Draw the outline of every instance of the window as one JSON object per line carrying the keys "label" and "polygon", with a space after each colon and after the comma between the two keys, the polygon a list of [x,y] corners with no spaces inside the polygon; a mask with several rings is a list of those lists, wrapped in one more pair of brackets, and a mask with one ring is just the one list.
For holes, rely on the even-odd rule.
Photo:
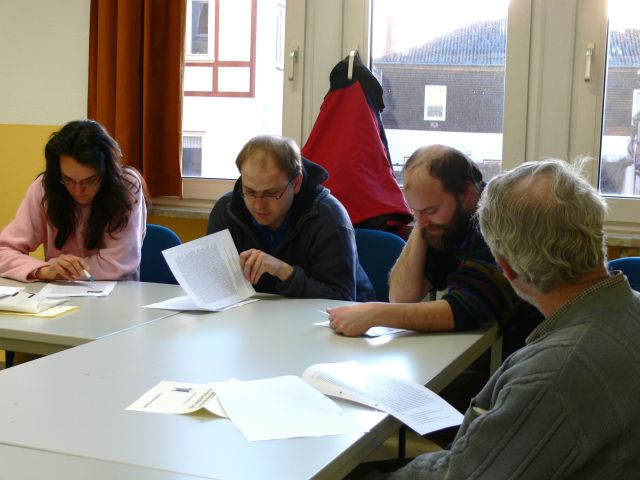
{"label": "window", "polygon": [[440,143],[454,147],[470,156],[479,166],[486,181],[500,171],[503,143],[502,135],[506,57],[508,1],[494,0],[481,2],[466,0],[372,0],[371,55],[372,70],[383,87],[385,108],[381,115],[387,136],[392,163],[398,180],[405,159],[417,148],[427,144]]}
{"label": "window", "polygon": [[258,0],[189,0],[187,6],[183,112],[183,191],[186,198],[217,197],[221,192],[212,193],[211,185],[197,182],[202,179],[222,179],[221,188],[222,192],[231,190],[233,183],[224,179],[235,180],[238,176],[235,159],[242,146],[253,136],[261,134],[282,134],[284,36],[285,2],[281,0],[261,0],[258,7]]}
{"label": "window", "polygon": [[257,0],[190,0],[188,4],[187,17],[187,42],[184,81],[185,96],[250,97],[254,97],[255,69]]}
{"label": "window", "polygon": [[188,24],[187,37],[187,46],[186,50],[188,55],[192,57],[202,56],[204,58],[210,58],[212,49],[209,43],[209,26],[210,22],[209,13],[209,2],[206,0],[201,1],[191,1],[188,3],[189,13],[191,20]]}
{"label": "window", "polygon": [[182,171],[182,175],[186,177],[200,177],[202,174],[202,145],[203,133],[195,134],[192,131],[187,134],[183,135],[182,142],[183,148]]}
{"label": "window", "polygon": [[638,142],[640,99],[640,9],[636,6],[636,13],[628,0],[610,0],[608,14],[609,25],[607,39],[607,50],[604,95],[604,105],[600,157],[599,186],[602,193],[612,196],[631,197],[640,197],[640,146]]}
{"label": "window", "polygon": [[432,85],[425,85],[425,99],[424,120],[427,121],[431,120],[434,121],[446,121],[446,99],[447,87],[440,85],[436,86]]}
{"label": "window", "polygon": [[274,56],[276,67],[280,70],[284,70],[284,54],[285,32],[285,4],[278,4],[276,12],[276,29],[275,36],[276,42],[274,52]]}

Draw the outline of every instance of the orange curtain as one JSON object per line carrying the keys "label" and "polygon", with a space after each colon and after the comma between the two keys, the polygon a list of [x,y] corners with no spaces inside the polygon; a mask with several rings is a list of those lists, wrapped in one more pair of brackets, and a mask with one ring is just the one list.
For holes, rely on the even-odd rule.
{"label": "orange curtain", "polygon": [[91,5],[89,59],[88,116],[103,124],[119,143],[122,149],[125,163],[133,166],[142,172],[152,196],[181,196],[182,182],[180,169],[182,117],[182,85],[185,15],[185,0],[92,0]]}

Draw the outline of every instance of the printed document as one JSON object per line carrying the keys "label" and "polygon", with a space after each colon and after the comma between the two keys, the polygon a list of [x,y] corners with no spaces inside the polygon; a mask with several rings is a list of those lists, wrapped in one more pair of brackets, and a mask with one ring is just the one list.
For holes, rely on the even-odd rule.
{"label": "printed document", "polygon": [[463,415],[439,396],[425,387],[414,382],[376,371],[362,364],[354,361],[311,365],[303,374],[302,378],[325,395],[341,398],[372,407],[390,414],[414,430],[421,435],[434,431],[461,424]]}
{"label": "printed document", "polygon": [[144,394],[137,400],[129,406],[125,410],[156,413],[175,414],[185,414],[194,412],[202,408],[205,408],[218,416],[227,417],[227,415],[219,404],[216,398],[212,387],[208,384],[196,384],[180,382],[167,381],[163,381]]}
{"label": "printed document", "polygon": [[24,287],[16,287],[4,286],[0,286],[0,298],[2,297],[9,296],[13,295],[20,291],[24,289]]}
{"label": "printed document", "polygon": [[102,297],[110,295],[116,285],[116,281],[78,281],[70,282],[57,281],[49,283],[39,291],[38,296],[42,298],[55,298],[78,297]]}
{"label": "printed document", "polygon": [[193,384],[162,381],[129,406],[127,410],[134,411],[177,414],[191,413],[203,408],[221,417],[228,417],[249,441],[254,441],[365,432],[367,430],[349,416],[345,415],[341,408],[331,400],[296,376],[282,376],[271,378],[249,381],[232,380],[207,384]]}
{"label": "printed document", "polygon": [[249,281],[243,275],[238,252],[228,230],[224,230],[163,251],[164,256],[177,281],[185,291],[189,299],[193,302],[190,307],[183,297],[166,301],[170,304],[173,300],[179,304],[178,310],[186,310],[199,309],[211,311],[219,311],[237,303],[248,299],[256,293]]}

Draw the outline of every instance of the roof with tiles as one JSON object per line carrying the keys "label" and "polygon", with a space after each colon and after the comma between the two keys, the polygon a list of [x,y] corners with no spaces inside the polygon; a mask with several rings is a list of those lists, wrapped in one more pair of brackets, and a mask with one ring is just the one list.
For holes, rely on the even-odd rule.
{"label": "roof with tiles", "polygon": [[[394,52],[373,60],[376,65],[393,64],[454,65],[505,66],[506,54],[506,43],[507,23],[505,19],[471,23],[419,46],[404,52]],[[640,67],[640,29],[628,29],[623,32],[619,31],[612,31],[608,56],[610,66]]]}

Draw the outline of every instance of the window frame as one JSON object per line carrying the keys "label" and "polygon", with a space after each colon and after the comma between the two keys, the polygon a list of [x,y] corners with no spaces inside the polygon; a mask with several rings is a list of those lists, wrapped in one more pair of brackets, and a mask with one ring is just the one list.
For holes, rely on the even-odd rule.
{"label": "window frame", "polygon": [[[191,54],[185,55],[185,68],[204,68],[211,69],[212,86],[210,90],[203,91],[193,90],[184,92],[184,96],[217,97],[246,98],[255,98],[256,48],[257,8],[257,0],[246,0],[251,2],[251,6],[249,60],[219,60],[220,32],[219,25],[225,19],[220,17],[220,0],[209,0],[209,45],[214,47],[212,53],[205,55]],[[226,68],[249,68],[249,88],[245,91],[238,91],[220,90],[219,85],[220,72]],[[185,36],[185,41],[188,45],[191,35],[192,2],[198,0],[189,0],[186,19],[188,30]]]}
{"label": "window frame", "polygon": [[[573,51],[572,72],[573,80],[569,94],[570,104],[570,114],[567,119],[567,125],[570,125],[568,144],[569,160],[587,156],[595,159],[591,164],[590,170],[586,172],[590,182],[597,188],[599,184],[599,161],[603,128],[606,63],[606,50],[608,30],[608,0],[571,0],[569,13],[564,20],[565,25],[574,25],[575,33],[575,42],[570,45]],[[605,232],[609,238],[640,239],[640,222],[637,215],[640,210],[640,198],[604,195],[608,205],[608,210],[605,221]],[[595,43],[595,53],[592,60],[590,81],[585,81],[585,48],[588,43]]]}
{"label": "window frame", "polygon": [[639,113],[640,113],[640,88],[638,89],[633,89],[632,98],[632,109],[631,114],[630,125],[633,126],[634,121],[633,123],[634,116]]}
{"label": "window frame", "polygon": [[[567,0],[563,2],[533,2],[529,0],[512,0],[509,5],[507,62],[505,76],[505,90],[502,168],[507,170],[526,162],[552,157],[568,160],[584,156],[597,156],[600,151],[604,88],[604,59],[602,46],[606,44],[606,0]],[[302,145],[310,132],[325,94],[329,89],[328,74],[339,58],[344,58],[353,48],[357,48],[364,62],[369,62],[368,31],[371,22],[369,0],[326,0],[322,2],[306,2],[302,0],[290,0],[287,4],[285,54],[285,71],[289,68],[288,53],[298,48],[294,80],[285,82],[283,133]],[[640,238],[640,224],[637,213],[640,209],[640,199],[607,197],[609,208],[605,228],[609,237]],[[184,183],[198,184],[208,198],[218,198],[218,192],[230,191],[233,181],[186,179]],[[591,67],[591,82],[584,82],[584,47],[587,42],[595,42],[596,50]],[[586,173],[593,186],[598,185],[598,162],[592,162],[592,169]],[[297,9],[298,23],[290,27],[292,9]]]}

